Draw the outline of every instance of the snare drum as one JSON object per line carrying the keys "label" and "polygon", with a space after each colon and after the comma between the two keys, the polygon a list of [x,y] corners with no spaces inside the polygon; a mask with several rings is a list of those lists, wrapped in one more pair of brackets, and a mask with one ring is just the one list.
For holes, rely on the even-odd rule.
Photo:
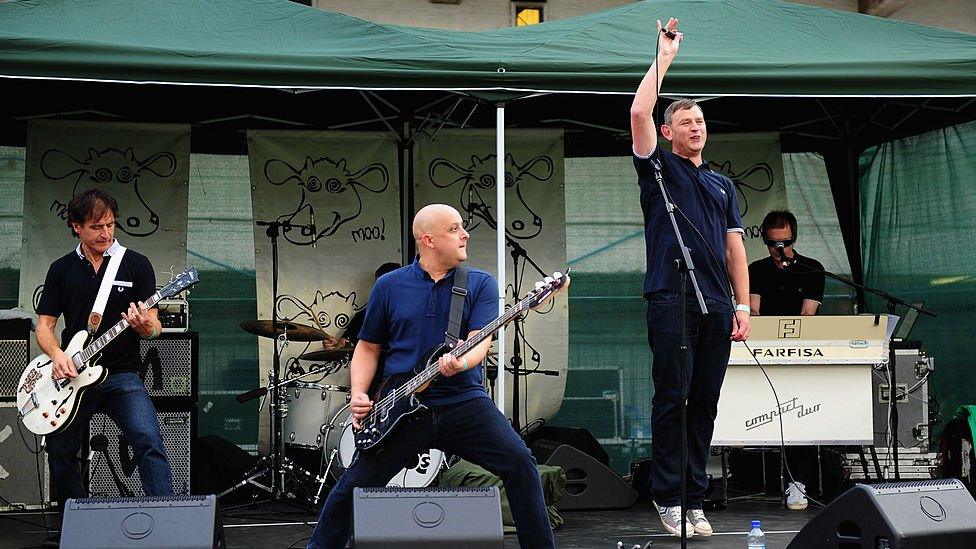
{"label": "snare drum", "polygon": [[334,413],[348,404],[349,398],[349,388],[335,385],[323,385],[315,383],[296,382],[285,389],[284,400],[288,409],[283,420],[283,434],[286,444],[300,448],[321,449],[328,433],[334,427],[330,420],[338,416]]}
{"label": "snare drum", "polygon": [[[447,465],[445,454],[439,449],[427,449],[418,454],[416,464],[411,464],[394,475],[385,486],[392,487],[404,487],[421,488],[429,486]],[[337,480],[343,471],[351,465],[356,450],[352,422],[352,416],[346,404],[336,415],[331,422],[338,433],[337,437],[330,432],[328,438],[328,444],[336,443],[336,458],[332,470]],[[340,417],[346,418],[342,421],[337,422]]]}

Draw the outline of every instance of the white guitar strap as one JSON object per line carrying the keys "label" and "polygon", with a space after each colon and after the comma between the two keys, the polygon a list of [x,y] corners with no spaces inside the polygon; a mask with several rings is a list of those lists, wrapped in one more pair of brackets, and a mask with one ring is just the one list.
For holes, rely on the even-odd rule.
{"label": "white guitar strap", "polygon": [[116,252],[112,255],[108,264],[91,312],[88,319],[88,331],[91,336],[94,336],[98,329],[102,320],[102,316],[107,303],[111,288],[115,280],[122,259],[127,249],[119,243]]}

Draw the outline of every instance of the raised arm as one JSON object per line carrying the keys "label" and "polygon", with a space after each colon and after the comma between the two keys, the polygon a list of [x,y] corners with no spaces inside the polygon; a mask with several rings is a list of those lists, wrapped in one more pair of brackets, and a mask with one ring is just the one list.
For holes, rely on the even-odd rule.
{"label": "raised arm", "polygon": [[[678,31],[673,39],[662,32],[662,24],[658,19],[657,26],[658,53],[641,82],[635,94],[630,113],[631,117],[632,140],[634,152],[640,156],[646,156],[653,152],[657,144],[657,137],[652,114],[658,98],[658,91],[665,76],[678,51],[679,45],[683,38],[683,34]],[[672,18],[668,22],[666,28],[672,31],[676,31],[679,20]]]}

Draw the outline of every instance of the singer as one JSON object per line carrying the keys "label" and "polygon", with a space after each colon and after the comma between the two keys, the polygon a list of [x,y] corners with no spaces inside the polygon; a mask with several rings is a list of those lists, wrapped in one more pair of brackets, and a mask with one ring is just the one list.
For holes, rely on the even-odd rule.
{"label": "singer", "polygon": [[[678,21],[672,18],[664,27],[658,20],[657,56],[636,91],[631,110],[633,153],[644,217],[647,267],[644,288],[647,310],[648,339],[653,355],[652,374],[655,390],[652,403],[652,441],[651,492],[662,523],[669,533],[680,536],[682,521],[680,502],[681,475],[688,477],[688,510],[684,518],[688,535],[712,535],[712,528],[701,507],[709,480],[705,471],[721,387],[728,363],[732,341],[743,341],[749,336],[748,274],[742,224],[733,181],[711,169],[702,156],[707,134],[702,110],[693,99],[680,99],[667,106],[660,132],[671,144],[672,153],[659,147],[652,115],[662,81],[677,54],[684,35],[677,30]],[[662,164],[665,187],[676,208],[677,224],[690,253],[709,314],[703,316],[695,295],[680,295],[680,280],[673,261],[682,256],[656,179],[655,162]],[[681,367],[679,359],[681,343],[681,299],[687,302],[688,391],[687,402],[688,471],[681,471]]]}

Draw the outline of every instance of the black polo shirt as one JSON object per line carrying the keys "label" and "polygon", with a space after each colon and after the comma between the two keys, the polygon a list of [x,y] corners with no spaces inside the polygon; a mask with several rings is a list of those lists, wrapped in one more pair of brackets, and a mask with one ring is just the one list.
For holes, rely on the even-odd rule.
{"label": "black polo shirt", "polygon": [[[726,262],[726,239],[729,232],[744,233],[734,184],[729,178],[710,169],[706,160],[698,168],[689,160],[662,149],[665,186],[673,201],[689,220],[675,211],[678,226],[685,244],[689,249],[699,284],[704,295],[723,302],[728,302],[731,291]],[[680,280],[673,261],[682,256],[655,176],[651,158],[656,156],[653,152],[651,157],[634,156],[644,220],[647,271],[645,276],[644,296],[659,290],[680,291]],[[700,231],[705,241],[689,225],[689,221]],[[687,291],[692,292],[690,279]]]}
{"label": "black polo shirt", "polygon": [[763,316],[779,316],[800,315],[803,300],[809,299],[822,304],[824,293],[825,277],[822,264],[817,260],[800,255],[794,251],[794,262],[784,269],[777,269],[771,256],[754,262],[749,265],[750,294],[755,294],[761,296],[759,312]]}
{"label": "black polo shirt", "polygon": [[[111,253],[118,248],[114,245],[106,252],[98,273],[94,271],[93,264],[81,255],[80,246],[57,260],[50,266],[36,314],[56,317],[64,315],[65,327],[61,334],[62,350],[66,347],[71,339],[77,332],[87,330],[87,321],[109,262]],[[147,299],[157,290],[153,268],[147,257],[128,248],[123,257],[110,293],[96,337],[100,336],[122,319],[122,313],[128,309],[129,304]],[[139,335],[131,328],[125,330],[102,350],[95,362],[107,368],[110,374],[124,372],[138,372],[140,366]]]}

